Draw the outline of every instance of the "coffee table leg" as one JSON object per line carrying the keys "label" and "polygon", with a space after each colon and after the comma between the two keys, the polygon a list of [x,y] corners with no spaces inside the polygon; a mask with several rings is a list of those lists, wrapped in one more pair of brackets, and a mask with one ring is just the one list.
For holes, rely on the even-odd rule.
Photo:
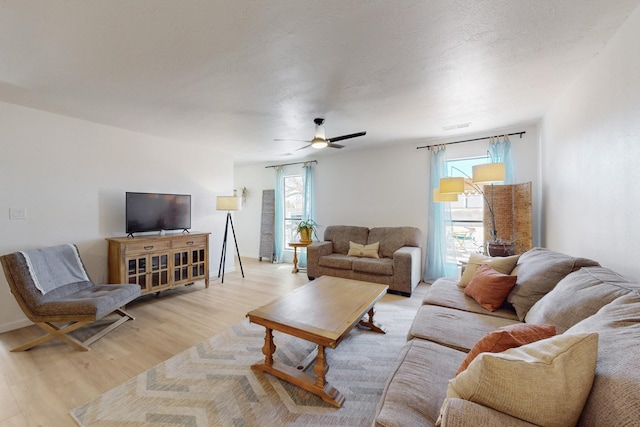
{"label": "coffee table leg", "polygon": [[276,346],[273,341],[273,335],[272,330],[267,328],[265,336],[265,342],[262,351],[265,356],[265,365],[269,366],[273,366],[273,355],[276,350]]}
{"label": "coffee table leg", "polygon": [[326,381],[325,376],[329,369],[328,365],[325,358],[325,347],[318,345],[317,350],[316,364],[315,365],[313,371],[317,378],[315,383],[317,387],[322,388],[326,385]]}
{"label": "coffee table leg", "polygon": [[308,374],[302,371],[278,361],[274,361],[273,357],[276,347],[273,341],[272,329],[266,329],[265,343],[262,349],[265,359],[264,363],[252,365],[251,368],[256,371],[269,373],[283,380],[287,381],[321,397],[324,401],[339,408],[344,402],[345,398],[341,393],[327,382],[325,376],[329,368],[325,359],[325,347],[321,346],[317,346],[317,354],[316,365],[313,371],[315,375]]}
{"label": "coffee table leg", "polygon": [[366,322],[364,319],[360,320],[359,324],[364,327],[368,328],[375,332],[386,334],[386,329],[385,329],[380,325],[375,322],[373,318],[375,313],[373,306],[368,312],[368,319]]}

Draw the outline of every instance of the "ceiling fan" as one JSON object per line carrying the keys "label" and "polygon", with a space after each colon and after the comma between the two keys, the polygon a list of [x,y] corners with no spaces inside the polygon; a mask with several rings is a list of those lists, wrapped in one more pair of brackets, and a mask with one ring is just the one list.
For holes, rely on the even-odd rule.
{"label": "ceiling fan", "polygon": [[[301,150],[310,146],[314,148],[319,149],[327,147],[339,149],[345,147],[334,142],[343,140],[362,136],[366,135],[366,131],[345,135],[329,138],[325,138],[325,131],[323,125],[325,120],[322,118],[314,118],[315,127],[315,131],[313,139],[309,141],[294,140],[294,141],[309,142],[309,144],[297,150]],[[274,139],[274,141],[293,141],[289,139]]]}

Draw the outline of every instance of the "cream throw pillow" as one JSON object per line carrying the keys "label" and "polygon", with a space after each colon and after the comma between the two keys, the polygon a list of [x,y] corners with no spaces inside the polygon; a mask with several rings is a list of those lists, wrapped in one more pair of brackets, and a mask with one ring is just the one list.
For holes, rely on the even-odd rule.
{"label": "cream throw pillow", "polygon": [[349,246],[348,256],[364,257],[371,258],[379,258],[379,242],[377,242],[367,245],[360,244],[350,241]]}
{"label": "cream throw pillow", "polygon": [[499,353],[482,353],[472,361],[468,368],[449,382],[445,404],[450,397],[462,398],[494,409],[537,425],[552,426],[572,426],[577,424],[584,405],[589,395],[595,374],[598,344],[598,333],[585,333],[583,334],[563,334]]}
{"label": "cream throw pillow", "polygon": [[516,255],[507,257],[491,257],[479,254],[472,253],[470,257],[467,265],[458,284],[459,287],[466,287],[473,277],[480,266],[487,264],[500,273],[506,274],[510,274],[516,265],[520,255]]}

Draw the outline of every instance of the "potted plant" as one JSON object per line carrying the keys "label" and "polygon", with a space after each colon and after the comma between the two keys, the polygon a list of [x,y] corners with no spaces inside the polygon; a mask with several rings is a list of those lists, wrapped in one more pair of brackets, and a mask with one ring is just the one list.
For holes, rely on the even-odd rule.
{"label": "potted plant", "polygon": [[494,257],[498,256],[503,257],[514,255],[517,253],[516,242],[512,241],[507,241],[500,239],[496,239],[487,243],[487,251],[490,256]]}
{"label": "potted plant", "polygon": [[304,220],[299,223],[297,227],[297,231],[300,236],[300,241],[303,243],[309,243],[312,241],[312,237],[314,234],[319,241],[317,235],[316,230],[319,225],[312,219],[307,219],[309,220]]}

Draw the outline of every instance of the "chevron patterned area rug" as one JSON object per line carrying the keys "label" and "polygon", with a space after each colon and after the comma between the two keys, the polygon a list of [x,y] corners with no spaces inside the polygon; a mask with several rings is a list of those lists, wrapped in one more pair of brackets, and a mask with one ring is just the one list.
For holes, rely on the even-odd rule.
{"label": "chevron patterned area rug", "polygon": [[[250,323],[246,320],[139,375],[88,403],[70,412],[80,426],[274,426],[368,426],[372,424],[376,406],[401,348],[406,342],[406,336],[421,299],[417,294],[411,299],[387,296],[376,305],[376,321],[388,329],[385,335],[358,328],[353,329],[337,349],[327,349],[327,359],[330,367],[326,379],[345,396],[346,400],[341,409],[330,406],[313,394],[267,374],[252,371],[250,365],[263,361],[264,328]],[[313,348],[311,343],[275,331],[276,359],[293,366],[304,359]]]}

